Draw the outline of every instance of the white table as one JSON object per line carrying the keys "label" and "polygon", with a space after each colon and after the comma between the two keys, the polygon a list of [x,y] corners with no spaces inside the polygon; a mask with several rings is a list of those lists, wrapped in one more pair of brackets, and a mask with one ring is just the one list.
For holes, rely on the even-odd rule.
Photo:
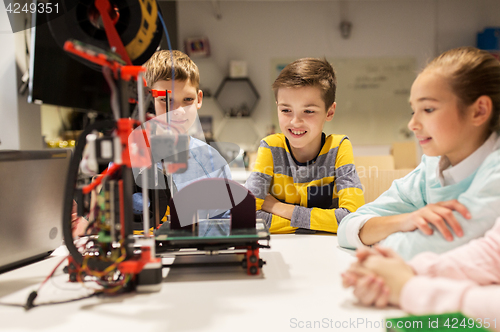
{"label": "white table", "polygon": [[[381,322],[384,318],[404,316],[403,312],[396,309],[381,310],[357,306],[351,290],[342,289],[340,275],[354,260],[352,254],[339,248],[337,244],[337,237],[332,235],[272,235],[270,243],[272,249],[261,249],[261,257],[268,263],[263,267],[261,276],[248,276],[241,267],[195,268],[186,268],[171,269],[165,278],[160,292],[144,294],[135,293],[105,298],[96,297],[59,305],[40,306],[27,311],[21,308],[0,306],[0,331],[48,331],[52,332],[95,331],[218,331],[295,331],[299,330],[360,331],[386,331]],[[49,273],[62,257],[53,257],[46,260],[0,275],[0,302],[11,302],[24,303],[28,295]],[[35,303],[58,301],[83,295],[81,285],[67,282],[67,276],[58,270],[55,277],[43,287]]]}

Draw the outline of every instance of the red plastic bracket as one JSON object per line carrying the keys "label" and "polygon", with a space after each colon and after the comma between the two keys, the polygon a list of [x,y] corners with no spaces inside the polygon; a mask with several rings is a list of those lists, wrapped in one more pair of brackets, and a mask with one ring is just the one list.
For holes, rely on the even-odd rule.
{"label": "red plastic bracket", "polygon": [[247,270],[247,274],[250,275],[258,275],[260,274],[260,270],[259,261],[260,260],[259,253],[259,248],[256,248],[248,247],[246,254]]}
{"label": "red plastic bracket", "polygon": [[113,9],[108,0],[95,0],[95,5],[99,12],[101,16],[104,26],[107,37],[110,47],[115,49],[115,51],[128,65],[132,65],[130,58],[116,29],[112,18],[111,17],[110,13]]}

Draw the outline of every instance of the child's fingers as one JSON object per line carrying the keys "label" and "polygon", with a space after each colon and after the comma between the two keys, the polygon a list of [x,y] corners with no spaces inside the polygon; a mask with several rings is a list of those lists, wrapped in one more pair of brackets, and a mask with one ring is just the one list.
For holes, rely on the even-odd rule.
{"label": "child's fingers", "polygon": [[395,258],[396,257],[400,257],[395,251],[390,248],[381,246],[379,245],[375,245],[374,248],[376,250],[385,257]]}
{"label": "child's fingers", "polygon": [[434,210],[436,214],[437,218],[437,222],[434,224],[443,235],[449,240],[453,240],[453,236],[449,230],[448,225],[452,229],[455,234],[460,237],[463,236],[463,232],[462,228],[460,224],[453,213],[452,209],[438,205],[436,205]]}
{"label": "child's fingers", "polygon": [[367,247],[359,247],[356,252],[356,256],[358,259],[358,261],[362,262],[368,257],[375,254],[377,254],[379,253],[375,250],[371,248]]}
{"label": "child's fingers", "polygon": [[453,236],[451,232],[447,226],[444,219],[437,215],[432,218],[433,219],[428,219],[428,222],[434,225],[436,228],[443,236],[447,241],[451,241],[453,240]]}
{"label": "child's fingers", "polygon": [[341,274],[342,280],[342,284],[344,288],[348,288],[355,285],[357,281],[357,276],[347,271]]}
{"label": "child's fingers", "polygon": [[357,257],[359,261],[363,261],[368,255],[369,257],[370,252],[368,248],[366,247],[361,247],[356,250],[356,257]]}
{"label": "child's fingers", "polygon": [[353,293],[358,299],[360,303],[366,306],[369,306],[374,304],[376,300],[379,296],[382,289],[381,284],[377,282],[376,278],[372,276],[367,276],[369,277],[364,277],[359,280],[355,288]]}
{"label": "child's fingers", "polygon": [[374,278],[372,277],[363,277],[358,279],[358,281],[355,286],[353,292],[354,296],[358,299],[359,302],[366,305],[367,301],[367,297],[366,295],[369,289],[371,284],[374,280]]}
{"label": "child's fingers", "polygon": [[469,219],[471,218],[471,215],[466,206],[465,206],[456,200],[449,200],[451,201],[446,201],[438,203],[437,204],[441,206],[446,207],[452,210],[454,210],[460,213],[464,218]]}
{"label": "child's fingers", "polygon": [[388,287],[384,285],[382,288],[378,298],[375,301],[374,305],[378,308],[384,308],[388,306],[389,302],[389,295],[390,291]]}
{"label": "child's fingers", "polygon": [[442,202],[435,204],[429,204],[427,209],[424,211],[426,212],[424,216],[426,222],[433,224],[444,237],[449,241],[453,241],[453,234],[449,231],[449,226],[455,234],[460,237],[463,236],[463,232],[462,228],[460,224],[453,213],[455,207],[460,206],[464,208],[458,201],[449,201],[447,202]]}
{"label": "child's fingers", "polygon": [[416,224],[417,228],[421,230],[425,235],[431,235],[433,234],[433,230],[429,225],[427,220],[422,217],[421,217],[417,220]]}
{"label": "child's fingers", "polygon": [[341,274],[342,282],[342,286],[343,288],[347,288],[351,286],[350,285],[349,278],[347,277],[343,274]]}
{"label": "child's fingers", "polygon": [[72,225],[72,233],[74,238],[77,237],[85,235],[85,231],[88,225],[88,223],[86,219],[80,217],[75,219]]}
{"label": "child's fingers", "polygon": [[365,267],[360,265],[359,263],[353,263],[346,272],[352,273],[358,277],[363,277],[371,275],[373,275],[373,272],[369,270],[369,269]]}

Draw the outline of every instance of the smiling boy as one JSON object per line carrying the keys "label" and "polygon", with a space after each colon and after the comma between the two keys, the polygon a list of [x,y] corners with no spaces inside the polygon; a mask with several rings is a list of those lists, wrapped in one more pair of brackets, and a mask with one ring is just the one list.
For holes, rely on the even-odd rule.
{"label": "smiling boy", "polygon": [[272,233],[285,233],[319,231],[336,232],[339,224],[344,217],[365,203],[360,182],[353,161],[352,145],[345,135],[324,135],[323,130],[325,122],[331,121],[335,113],[336,77],[332,66],[325,60],[310,58],[303,58],[295,61],[284,68],[273,85],[277,106],[279,123],[282,133],[268,136],[261,141],[255,166],[246,183],[247,188],[256,196],[257,210],[257,217],[265,220]]}

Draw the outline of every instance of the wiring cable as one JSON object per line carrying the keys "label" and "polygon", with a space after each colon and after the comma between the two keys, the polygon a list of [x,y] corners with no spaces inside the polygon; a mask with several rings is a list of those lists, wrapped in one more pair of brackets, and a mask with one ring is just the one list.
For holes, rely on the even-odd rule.
{"label": "wiring cable", "polygon": [[96,296],[102,294],[102,292],[95,292],[93,293],[83,297],[67,300],[55,302],[50,302],[35,304],[33,302],[32,306],[28,307],[24,304],[12,303],[6,303],[0,302],[0,306],[20,307],[29,310],[35,307],[50,305],[64,304],[78,301]]}
{"label": "wiring cable", "polygon": [[66,256],[58,263],[44,280],[38,287],[37,290],[32,291],[29,295],[27,299],[25,304],[0,302],[0,306],[21,307],[25,309],[25,310],[29,310],[36,307],[47,305],[61,304],[73,302],[81,300],[95,296],[102,293],[98,291],[86,296],[74,299],[66,300],[62,301],[39,303],[35,304],[34,302],[38,295],[41,289],[54,274],[59,266],[65,261],[69,258]]}
{"label": "wiring cable", "polygon": [[[168,48],[170,52],[171,64],[171,73],[172,79],[171,77],[172,85],[172,96],[174,96],[175,80],[175,68],[174,63],[173,52],[169,36],[168,30],[164,21],[161,15],[157,15],[160,20],[162,24],[167,40]],[[173,109],[173,97],[171,101],[170,99],[170,109]],[[157,5],[158,7],[158,3],[157,1]]]}

